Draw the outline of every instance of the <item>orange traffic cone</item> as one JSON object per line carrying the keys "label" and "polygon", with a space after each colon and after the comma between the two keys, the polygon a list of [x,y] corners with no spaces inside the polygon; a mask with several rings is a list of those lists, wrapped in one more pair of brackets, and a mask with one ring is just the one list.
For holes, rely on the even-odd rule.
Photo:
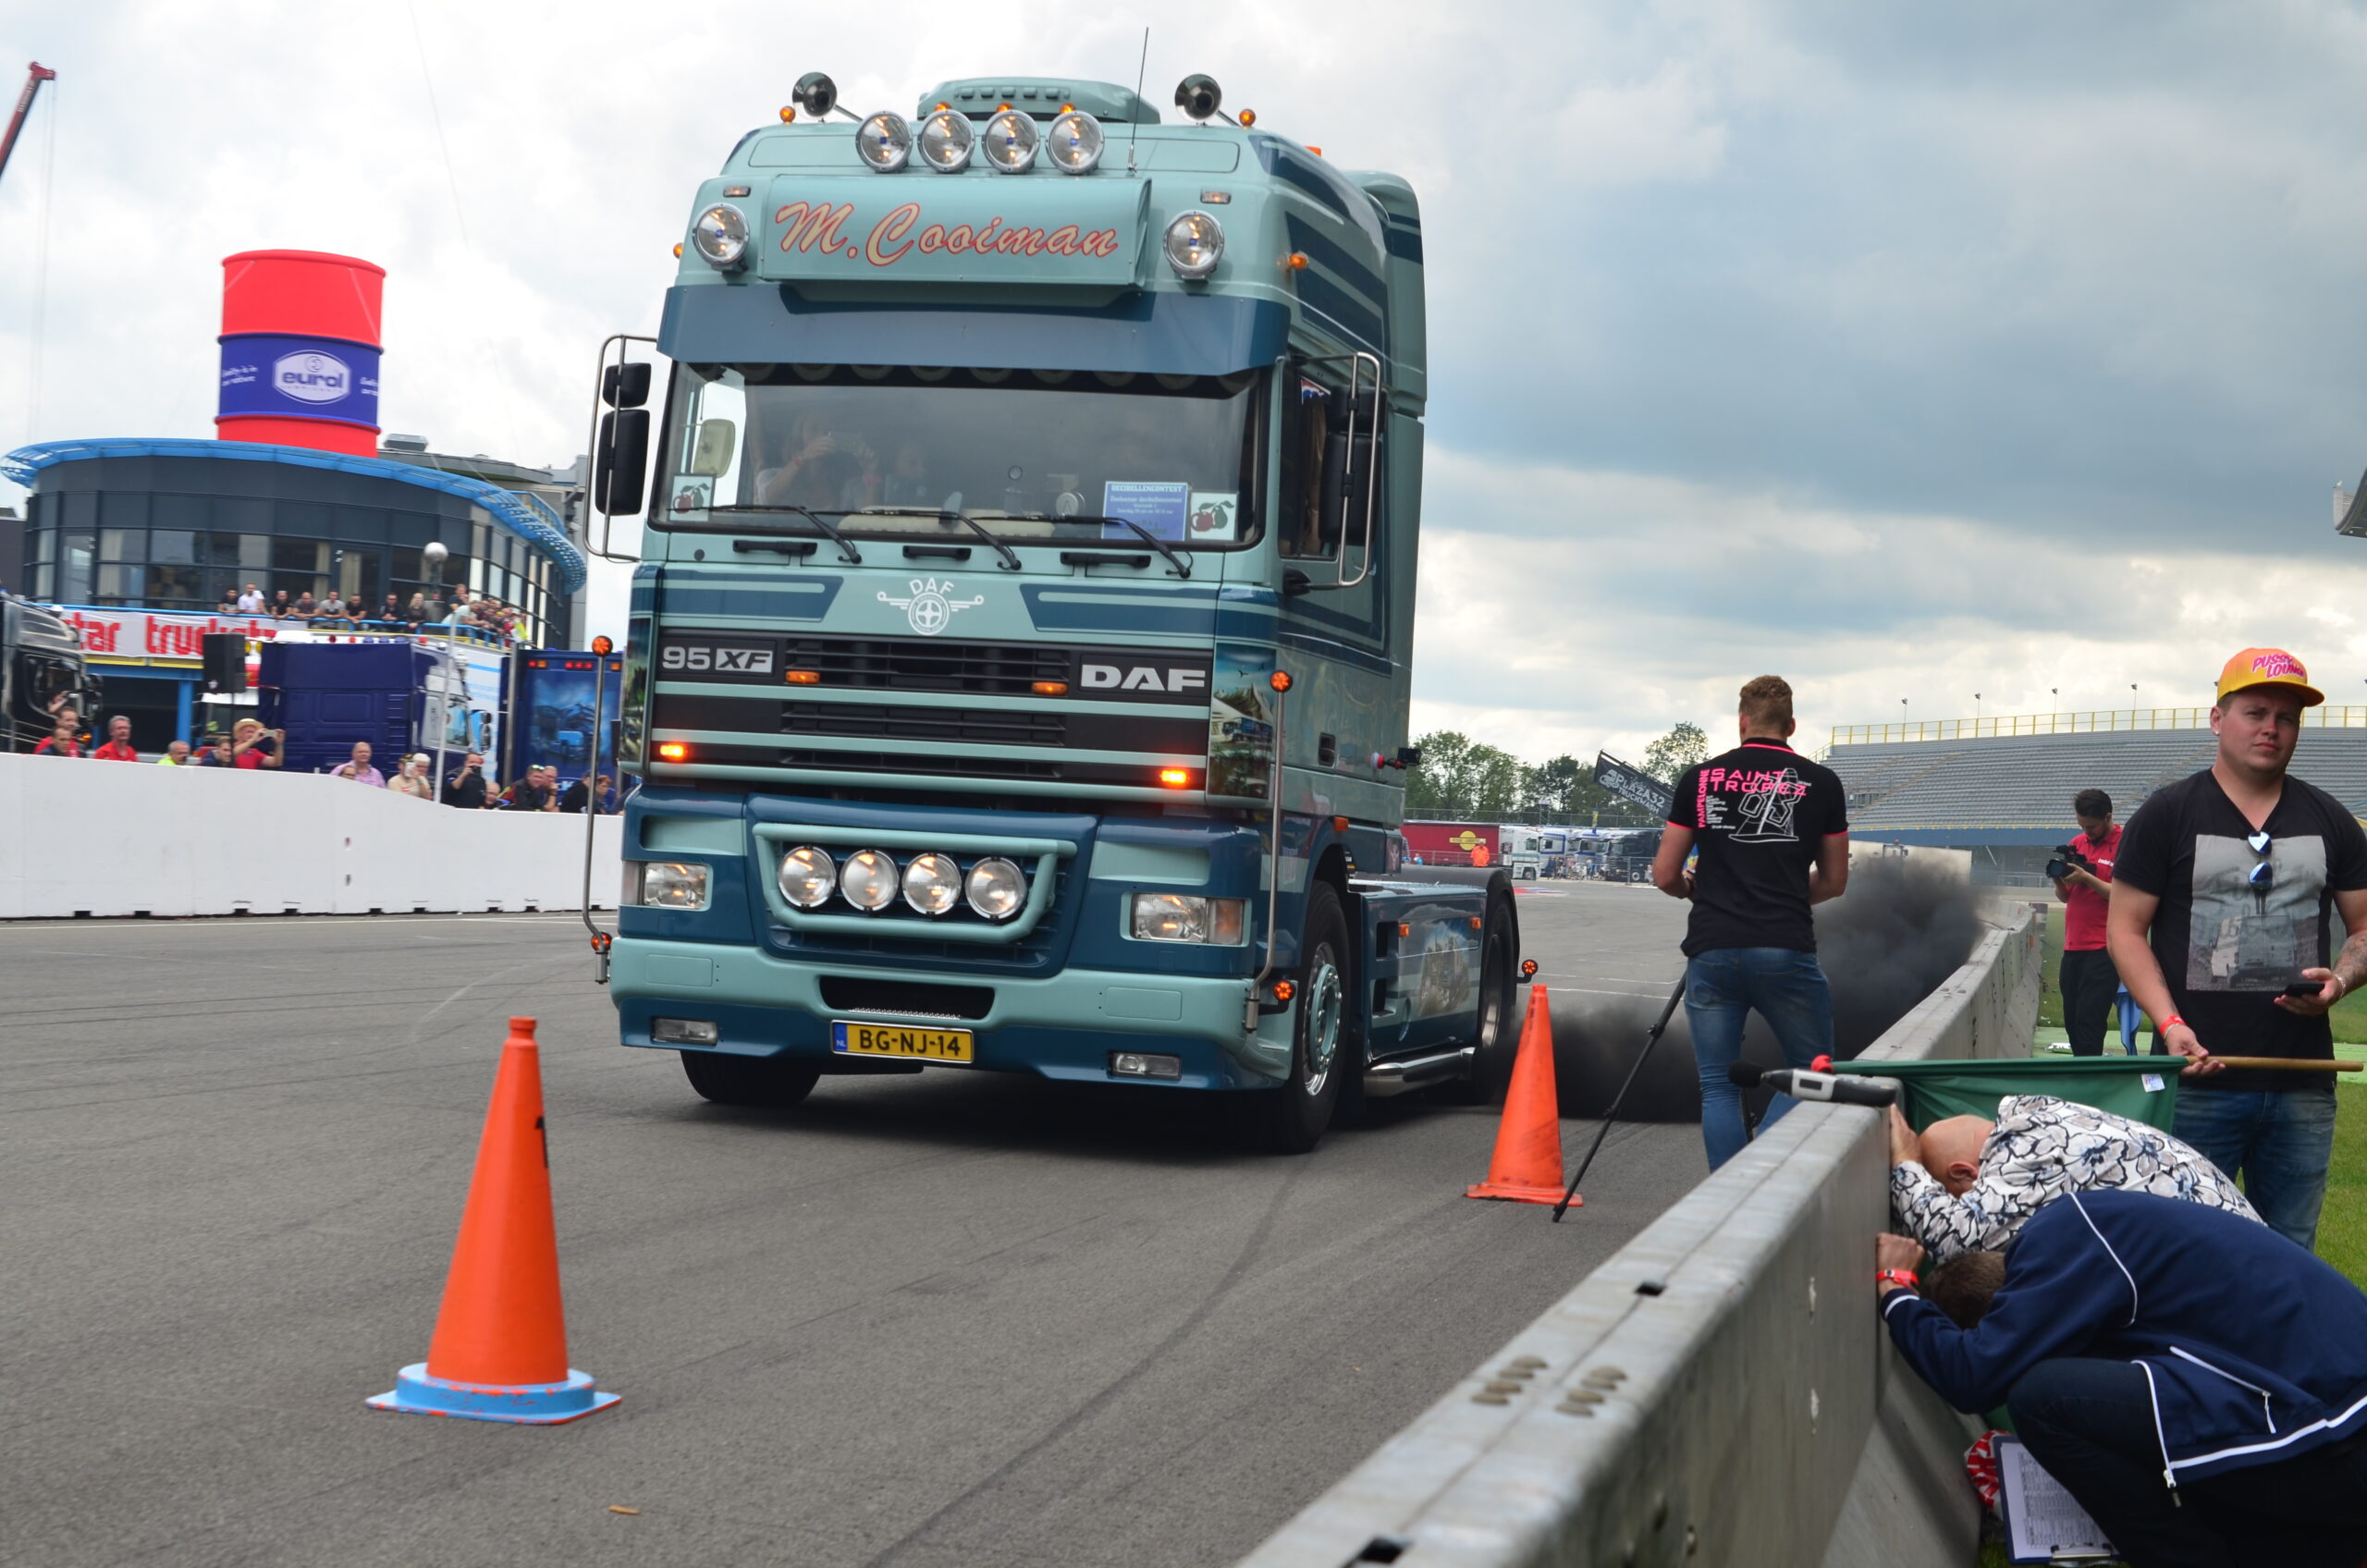
{"label": "orange traffic cone", "polygon": [[554,1424],[572,1420],[615,1403],[620,1396],[595,1391],[591,1376],[568,1366],[534,1019],[512,1017],[427,1361],[401,1368],[397,1389],[365,1402],[373,1408],[524,1424]]}
{"label": "orange traffic cone", "polygon": [[1467,1189],[1466,1197],[1555,1205],[1564,1199],[1563,1161],[1548,1000],[1545,987],[1539,984],[1530,987],[1528,1007],[1487,1181]]}

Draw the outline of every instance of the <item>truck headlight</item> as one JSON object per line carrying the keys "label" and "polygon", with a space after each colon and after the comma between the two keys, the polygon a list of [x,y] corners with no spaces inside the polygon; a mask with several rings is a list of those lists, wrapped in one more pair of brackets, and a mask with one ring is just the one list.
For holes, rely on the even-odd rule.
{"label": "truck headlight", "polygon": [[783,856],[777,874],[777,883],[783,897],[794,907],[811,910],[827,903],[837,885],[838,867],[827,851],[811,845],[795,848]]}
{"label": "truck headlight", "polygon": [[1220,222],[1211,214],[1196,209],[1181,214],[1171,221],[1165,231],[1164,247],[1171,266],[1178,276],[1188,280],[1204,279],[1214,271],[1224,251],[1224,235]]}
{"label": "truck headlight", "polygon": [[1049,156],[1055,166],[1067,174],[1081,175],[1091,172],[1100,161],[1104,146],[1104,132],[1094,116],[1080,110],[1067,110],[1051,120],[1048,143]]}
{"label": "truck headlight", "polygon": [[932,852],[916,856],[906,867],[902,880],[903,896],[908,905],[920,913],[930,916],[943,915],[952,910],[961,898],[962,876],[958,864],[947,855]]}
{"label": "truck headlight", "polygon": [[880,851],[868,849],[856,851],[846,860],[840,873],[840,889],[849,902],[867,912],[884,909],[896,896],[899,879],[898,869],[892,857]]}
{"label": "truck headlight", "polygon": [[706,905],[710,868],[703,863],[644,862],[636,864],[640,868],[639,888],[634,901],[641,906],[674,909],[701,909]]}
{"label": "truck headlight", "polygon": [[965,895],[972,909],[986,919],[1000,921],[1010,918],[1019,911],[1026,894],[1025,876],[1015,863],[1000,857],[989,857],[975,863],[966,879]]}
{"label": "truck headlight", "polygon": [[988,119],[984,141],[987,157],[1000,173],[1022,174],[1034,165],[1040,141],[1032,117],[1018,110],[1005,110]]}
{"label": "truck headlight", "polygon": [[941,173],[958,173],[970,164],[976,140],[967,116],[953,110],[938,110],[924,120],[919,135],[919,147],[922,157],[932,168]]}
{"label": "truck headlight", "polygon": [[702,258],[719,270],[734,270],[743,263],[751,230],[744,214],[734,205],[720,202],[703,211],[693,222],[691,239]]}
{"label": "truck headlight", "polygon": [[1132,899],[1131,936],[1139,940],[1234,946],[1243,942],[1245,900],[1183,894],[1136,892]]}
{"label": "truck headlight", "polygon": [[891,173],[902,170],[912,153],[913,139],[909,125],[901,116],[891,112],[882,111],[872,115],[863,121],[857,131],[858,152],[863,161],[876,172]]}

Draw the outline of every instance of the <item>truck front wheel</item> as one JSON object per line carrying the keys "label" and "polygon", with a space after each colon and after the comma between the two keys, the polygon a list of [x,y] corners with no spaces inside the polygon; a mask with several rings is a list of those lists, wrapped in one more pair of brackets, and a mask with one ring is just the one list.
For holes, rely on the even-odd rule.
{"label": "truck front wheel", "polygon": [[805,1098],[818,1080],[818,1069],[777,1058],[754,1058],[689,1050],[679,1052],[687,1079],[695,1092],[709,1102],[738,1107],[781,1109],[796,1106]]}
{"label": "truck front wheel", "polygon": [[1300,1154],[1312,1150],[1324,1135],[1341,1096],[1343,1079],[1354,1068],[1348,1038],[1347,1008],[1352,992],[1347,953],[1347,928],[1337,890],[1327,881],[1311,884],[1300,951],[1302,981],[1295,1006],[1291,1072],[1278,1089],[1242,1092],[1234,1097],[1241,1135],[1249,1145],[1271,1153]]}

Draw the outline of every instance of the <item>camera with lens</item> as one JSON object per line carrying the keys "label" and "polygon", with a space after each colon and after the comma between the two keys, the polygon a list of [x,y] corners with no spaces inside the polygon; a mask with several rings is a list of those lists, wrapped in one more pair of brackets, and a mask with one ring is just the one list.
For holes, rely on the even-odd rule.
{"label": "camera with lens", "polygon": [[2061,881],[2075,867],[2093,874],[2095,866],[2074,844],[2066,843],[2054,847],[2053,853],[2044,867],[2044,875],[2051,880]]}

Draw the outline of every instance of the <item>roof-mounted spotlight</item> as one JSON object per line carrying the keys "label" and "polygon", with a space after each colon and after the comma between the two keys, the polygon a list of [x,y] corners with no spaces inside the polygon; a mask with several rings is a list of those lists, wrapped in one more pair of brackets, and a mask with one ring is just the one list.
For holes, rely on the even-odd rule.
{"label": "roof-mounted spotlight", "polygon": [[1192,118],[1203,121],[1219,113],[1221,102],[1221,88],[1212,78],[1203,73],[1195,73],[1184,79],[1175,91],[1174,104]]}
{"label": "roof-mounted spotlight", "polygon": [[[817,120],[827,116],[838,105],[838,91],[832,79],[824,72],[813,71],[801,76],[792,91],[792,101],[808,115]],[[852,117],[851,111],[841,111]]]}

